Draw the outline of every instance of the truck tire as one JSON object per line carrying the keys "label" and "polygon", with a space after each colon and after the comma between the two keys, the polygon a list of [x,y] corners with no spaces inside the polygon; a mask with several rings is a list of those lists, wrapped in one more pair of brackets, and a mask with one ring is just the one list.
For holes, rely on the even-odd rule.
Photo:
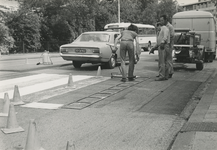
{"label": "truck tire", "polygon": [[199,70],[203,70],[204,65],[202,64],[204,63],[196,63],[196,69]]}
{"label": "truck tire", "polygon": [[81,68],[82,62],[77,61],[73,61],[73,64],[74,68]]}
{"label": "truck tire", "polygon": [[204,61],[207,62],[213,62],[213,59],[214,55],[213,57],[214,53],[212,52],[205,52],[205,54]]}

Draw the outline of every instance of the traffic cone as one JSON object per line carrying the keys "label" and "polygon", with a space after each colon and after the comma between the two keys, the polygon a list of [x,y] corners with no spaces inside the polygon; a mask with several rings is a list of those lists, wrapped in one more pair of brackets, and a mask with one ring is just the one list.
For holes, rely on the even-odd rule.
{"label": "traffic cone", "polygon": [[71,72],[69,75],[67,87],[71,87],[75,88],[75,86],[73,82],[73,78]]}
{"label": "traffic cone", "polygon": [[71,146],[68,140],[67,143],[66,150],[74,150],[75,148],[74,149],[72,144]]}
{"label": "traffic cone", "polygon": [[9,108],[10,102],[9,98],[8,93],[5,93],[4,96],[4,102],[3,111],[1,114],[0,112],[0,116],[8,116]]}
{"label": "traffic cone", "polygon": [[24,103],[21,98],[18,87],[19,86],[15,85],[14,90],[13,101],[12,101],[15,106],[17,105],[21,105],[24,104]]}
{"label": "traffic cone", "polygon": [[97,75],[97,76],[101,76],[101,66],[98,66]]}
{"label": "traffic cone", "polygon": [[25,130],[19,126],[17,121],[15,111],[14,104],[10,104],[9,112],[7,120],[7,124],[6,128],[0,129],[6,134],[19,132],[23,132]]}
{"label": "traffic cone", "polygon": [[38,142],[37,132],[36,123],[34,119],[30,119],[29,124],[28,132],[27,137],[26,143],[25,150],[44,150],[44,148],[42,148],[39,141]]}

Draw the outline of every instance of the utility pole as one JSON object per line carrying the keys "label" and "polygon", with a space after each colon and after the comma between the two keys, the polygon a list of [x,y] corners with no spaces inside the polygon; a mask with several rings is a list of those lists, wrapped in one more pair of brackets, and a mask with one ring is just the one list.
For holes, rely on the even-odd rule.
{"label": "utility pole", "polygon": [[120,23],[120,0],[118,0],[118,23]]}

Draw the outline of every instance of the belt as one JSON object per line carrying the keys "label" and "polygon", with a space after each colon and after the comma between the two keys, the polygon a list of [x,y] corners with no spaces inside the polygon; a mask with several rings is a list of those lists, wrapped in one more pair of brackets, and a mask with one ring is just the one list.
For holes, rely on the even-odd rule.
{"label": "belt", "polygon": [[134,41],[131,39],[121,39],[121,41]]}

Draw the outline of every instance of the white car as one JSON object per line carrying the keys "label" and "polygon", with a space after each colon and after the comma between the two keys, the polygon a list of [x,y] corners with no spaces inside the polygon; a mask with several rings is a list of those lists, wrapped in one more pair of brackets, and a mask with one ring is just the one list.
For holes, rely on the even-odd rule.
{"label": "white car", "polygon": [[94,31],[92,32],[86,32],[81,34],[74,42],[60,46],[60,55],[63,59],[68,61],[72,61],[75,68],[80,68],[82,64],[87,63],[93,63],[91,64],[101,63],[105,64],[107,67],[111,69],[115,67],[117,63],[120,63],[120,44],[117,44],[118,48],[117,52],[113,45],[114,45],[115,38],[120,34],[119,32],[109,31]]}

